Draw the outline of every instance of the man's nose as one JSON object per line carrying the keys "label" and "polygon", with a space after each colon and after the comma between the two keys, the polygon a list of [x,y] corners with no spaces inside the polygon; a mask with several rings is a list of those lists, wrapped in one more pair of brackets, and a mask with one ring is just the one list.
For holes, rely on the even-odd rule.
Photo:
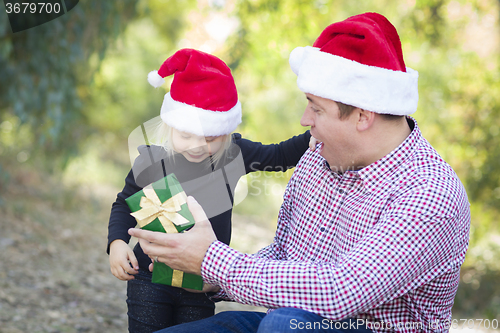
{"label": "man's nose", "polygon": [[311,112],[307,106],[300,121],[300,124],[303,126],[312,126],[313,124],[312,118],[311,116]]}

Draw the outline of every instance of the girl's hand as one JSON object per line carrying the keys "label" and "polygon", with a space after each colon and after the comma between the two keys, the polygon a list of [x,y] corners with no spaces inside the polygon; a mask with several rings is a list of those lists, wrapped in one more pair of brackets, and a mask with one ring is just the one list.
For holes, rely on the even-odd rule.
{"label": "girl's hand", "polygon": [[135,278],[133,275],[138,273],[139,268],[137,259],[131,248],[122,240],[118,239],[113,241],[110,245],[110,252],[109,257],[111,273],[120,280],[127,281]]}
{"label": "girl's hand", "polygon": [[194,293],[202,293],[213,292],[217,292],[221,289],[219,288],[221,287],[205,283],[204,284],[203,288],[201,291],[187,288],[182,288],[185,290]]}
{"label": "girl's hand", "polygon": [[316,148],[316,144],[320,142],[316,138],[311,135],[309,143],[309,147],[311,151],[314,151]]}

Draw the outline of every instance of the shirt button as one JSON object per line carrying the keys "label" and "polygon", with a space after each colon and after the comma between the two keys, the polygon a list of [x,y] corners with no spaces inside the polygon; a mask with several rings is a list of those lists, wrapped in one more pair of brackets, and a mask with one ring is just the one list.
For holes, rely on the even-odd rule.
{"label": "shirt button", "polygon": [[342,193],[343,195],[344,191],[343,189],[339,189],[338,191],[341,195]]}
{"label": "shirt button", "polygon": [[325,227],[321,227],[320,230],[322,232],[326,231],[325,230]]}

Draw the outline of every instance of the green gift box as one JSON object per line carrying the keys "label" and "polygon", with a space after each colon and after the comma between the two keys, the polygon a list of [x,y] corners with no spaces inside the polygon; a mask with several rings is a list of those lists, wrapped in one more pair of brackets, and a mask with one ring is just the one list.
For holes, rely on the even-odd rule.
{"label": "green gift box", "polygon": [[[187,197],[179,182],[174,174],[170,174],[165,177],[145,187],[140,191],[126,199],[128,205],[132,212],[131,215],[135,217],[141,229],[170,233],[179,233],[193,226],[195,222],[186,202]],[[156,261],[153,268],[152,282],[179,287],[199,290],[203,290],[203,282],[202,277],[194,274],[184,273],[182,271],[174,270],[165,264]]]}

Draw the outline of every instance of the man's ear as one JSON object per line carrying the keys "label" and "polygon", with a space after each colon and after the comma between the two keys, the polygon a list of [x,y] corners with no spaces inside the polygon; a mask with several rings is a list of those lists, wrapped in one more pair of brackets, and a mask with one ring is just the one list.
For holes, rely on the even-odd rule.
{"label": "man's ear", "polygon": [[367,130],[370,129],[374,122],[375,118],[375,113],[370,111],[365,110],[358,107],[356,111],[358,116],[356,127],[357,125],[357,130],[362,132]]}

